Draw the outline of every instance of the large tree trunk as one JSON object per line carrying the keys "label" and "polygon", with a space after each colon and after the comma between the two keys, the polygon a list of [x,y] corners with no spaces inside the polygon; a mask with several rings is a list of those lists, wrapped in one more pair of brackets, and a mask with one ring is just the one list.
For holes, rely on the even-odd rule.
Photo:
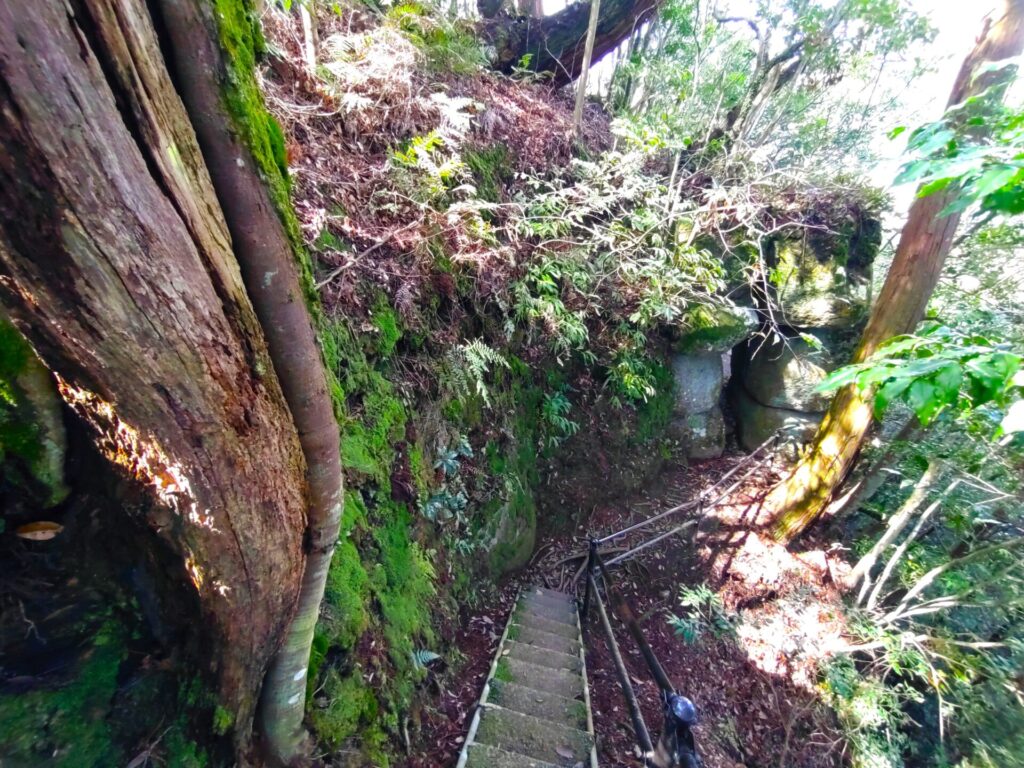
{"label": "large tree trunk", "polygon": [[306,679],[314,630],[341,521],[342,487],[339,431],[317,342],[305,298],[315,302],[311,276],[303,270],[300,240],[280,162],[279,128],[266,113],[253,71],[255,53],[262,47],[262,36],[249,5],[241,0],[224,0],[215,6],[201,0],[162,0],[159,4],[172,51],[179,88],[192,119],[226,217],[245,284],[265,333],[276,371],[296,426],[307,464],[308,510],[305,569],[295,617],[270,669],[262,696],[260,724],[272,757],[282,765],[296,760],[303,752]]}
{"label": "large tree trunk", "polygon": [[[190,121],[166,68],[147,7],[141,0],[92,0],[0,4],[0,302],[57,377],[62,396],[92,429],[105,456],[149,490],[150,504],[125,514],[143,514],[153,534],[180,557],[180,582],[195,593],[199,614],[190,620],[203,646],[202,666],[214,679],[220,705],[232,716],[235,746],[245,748],[265,670],[286,634],[308,571],[303,550],[309,500],[303,447],[310,435],[297,432],[301,402],[278,361],[272,358],[233,254],[232,238],[241,239],[238,226],[227,227]],[[260,275],[282,292],[270,337],[291,333],[287,324],[304,324],[308,334],[293,345],[293,362],[310,362],[304,344],[312,335],[301,294]],[[235,192],[248,194],[240,210],[274,209],[242,177]],[[329,545],[314,537],[310,562],[320,569]],[[262,233],[254,221],[248,235],[279,246],[281,224],[276,232]],[[189,55],[213,41],[208,36],[189,40]],[[322,509],[338,505],[337,485],[321,501]],[[241,168],[248,156],[237,151],[226,160]],[[310,411],[323,418],[322,402],[311,402]]]}
{"label": "large tree trunk", "polygon": [[[942,212],[958,195],[956,188],[915,200],[901,235],[896,254],[854,357],[854,363],[864,361],[884,342],[896,335],[913,332],[920,321],[940,275],[961,217],[958,212],[943,216]],[[779,514],[774,533],[780,540],[787,541],[803,532],[819,515],[852,468],[872,420],[871,406],[852,385],[839,391],[833,399],[811,446],[789,477],[772,491],[768,501]],[[1006,0],[1002,14],[986,26],[974,49],[966,59],[952,90],[949,105],[956,105],[1009,77],[1008,68],[984,71],[985,65],[1019,55],[1024,47],[1024,0]]]}
{"label": "large tree trunk", "polygon": [[[551,72],[556,85],[564,85],[579,76],[583,65],[590,11],[590,2],[571,3],[560,12],[540,18],[514,17],[502,15],[481,22],[480,31],[494,46],[496,51],[493,66],[504,71],[510,71],[526,55],[530,56],[530,67],[539,72]],[[602,0],[593,50],[593,60],[597,61],[631,35],[636,27],[652,16],[660,4],[660,0]]]}

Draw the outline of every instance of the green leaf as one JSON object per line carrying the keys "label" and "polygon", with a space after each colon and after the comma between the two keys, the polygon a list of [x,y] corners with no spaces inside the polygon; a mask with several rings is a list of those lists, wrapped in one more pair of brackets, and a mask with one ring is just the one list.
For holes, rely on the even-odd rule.
{"label": "green leaf", "polygon": [[860,374],[865,368],[860,365],[849,365],[838,369],[827,375],[815,388],[816,392],[826,393],[834,391],[855,382]]}
{"label": "green leaf", "polygon": [[945,177],[927,183],[921,186],[917,193],[917,198],[923,198],[942,190],[946,188],[955,181],[955,177]]}
{"label": "green leaf", "polygon": [[891,402],[901,396],[904,392],[911,384],[911,380],[907,378],[896,378],[887,382],[876,391],[873,407],[874,413],[876,419],[881,419]]}
{"label": "green leaf", "polygon": [[917,379],[911,384],[907,393],[907,402],[918,418],[922,425],[930,424],[941,408],[942,404],[937,394],[938,390],[935,384],[929,379]]}

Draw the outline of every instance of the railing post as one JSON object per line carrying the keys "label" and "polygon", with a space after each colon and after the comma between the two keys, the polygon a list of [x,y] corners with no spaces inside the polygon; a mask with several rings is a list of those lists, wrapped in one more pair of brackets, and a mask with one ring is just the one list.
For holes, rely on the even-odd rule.
{"label": "railing post", "polygon": [[597,540],[591,536],[589,539],[587,559],[585,573],[586,584],[580,618],[582,631],[586,634],[587,626],[587,621],[592,590],[592,581],[591,577],[594,571],[597,552]]}

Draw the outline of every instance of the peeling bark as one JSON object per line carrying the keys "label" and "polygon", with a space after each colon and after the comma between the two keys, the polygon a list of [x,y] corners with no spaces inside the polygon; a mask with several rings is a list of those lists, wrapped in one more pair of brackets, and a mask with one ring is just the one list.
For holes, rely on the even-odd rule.
{"label": "peeling bark", "polygon": [[303,574],[302,532],[307,522],[303,450],[232,251],[231,239],[188,117],[165,67],[150,16],[142,0],[91,0],[71,4],[45,0],[35,4],[0,3],[0,303],[59,378],[62,396],[93,430],[101,451],[126,474],[148,488],[151,504],[125,513],[144,515],[152,534],[180,557],[182,587],[195,592],[199,615],[189,619],[204,657],[194,660],[213,676],[221,707],[232,715],[236,748],[245,748],[263,674],[289,623]]}

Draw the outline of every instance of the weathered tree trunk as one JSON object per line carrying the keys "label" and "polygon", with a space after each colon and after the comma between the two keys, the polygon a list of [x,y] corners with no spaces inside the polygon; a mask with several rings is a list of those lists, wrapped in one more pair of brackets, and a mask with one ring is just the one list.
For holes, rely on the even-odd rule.
{"label": "weathered tree trunk", "polygon": [[[480,33],[496,47],[493,67],[506,71],[518,64],[524,55],[531,55],[530,65],[535,71],[552,73],[555,84],[563,85],[576,79],[582,71],[590,12],[590,2],[571,3],[558,13],[538,18],[516,17],[499,14],[480,23]],[[657,10],[661,0],[602,0],[593,50],[593,60],[598,60],[632,34],[633,30]]]}
{"label": "weathered tree trunk", "polygon": [[153,504],[125,514],[143,514],[153,534],[180,557],[180,582],[194,593],[200,614],[190,619],[204,649],[203,666],[215,682],[220,705],[233,717],[235,745],[245,747],[263,675],[291,620],[303,575],[302,535],[307,523],[303,451],[260,327],[233,256],[231,239],[189,120],[166,69],[146,5],[139,0],[91,0],[80,4],[43,0],[38,3],[0,3],[0,302],[58,378],[63,397],[94,431],[101,451],[124,472],[148,488]]}
{"label": "weathered tree trunk", "polygon": [[[913,332],[920,321],[940,275],[961,217],[959,213],[940,215],[959,193],[954,188],[913,201],[893,262],[852,362],[863,362],[885,341],[896,335]],[[871,406],[852,385],[841,389],[833,399],[811,446],[789,477],[772,491],[768,502],[779,513],[774,533],[780,540],[787,541],[803,532],[818,516],[852,468],[872,419]],[[1002,14],[986,26],[956,79],[949,102],[953,106],[1009,78],[1007,68],[984,71],[985,65],[1019,55],[1024,47],[1024,0],[1006,0]]]}
{"label": "weathered tree trunk", "polygon": [[195,128],[229,227],[245,284],[265,333],[276,372],[292,414],[307,463],[308,511],[305,572],[293,622],[269,671],[261,700],[261,729],[273,758],[283,764],[296,760],[303,751],[306,678],[314,630],[341,521],[342,485],[339,432],[320,354],[304,295],[313,291],[311,278],[300,274],[298,233],[275,144],[278,129],[266,113],[252,68],[263,39],[248,4],[239,0],[212,5],[200,0],[160,0],[159,5],[172,49],[177,80]]}

